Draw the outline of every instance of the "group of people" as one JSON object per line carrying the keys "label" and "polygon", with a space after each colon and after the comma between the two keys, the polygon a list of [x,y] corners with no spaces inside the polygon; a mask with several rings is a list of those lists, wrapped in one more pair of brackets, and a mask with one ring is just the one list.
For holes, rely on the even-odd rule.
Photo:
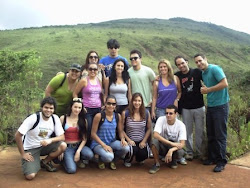
{"label": "group of people", "polygon": [[[142,53],[135,49],[130,52],[131,67],[130,68],[127,59],[119,55],[120,43],[115,39],[111,39],[106,43],[110,55],[100,58],[96,51],[89,51],[84,65],[72,64],[67,73],[60,72],[50,81],[45,90],[45,96],[40,105],[41,111],[27,117],[17,131],[15,136],[17,145],[22,158],[22,168],[26,179],[30,180],[34,178],[41,167],[51,172],[58,170],[53,166],[52,162],[62,164],[66,172],[71,174],[76,172],[77,167],[84,168],[91,161],[98,162],[98,169],[105,169],[107,163],[112,170],[116,170],[116,160],[123,159],[125,167],[130,167],[134,159],[141,164],[153,153],[154,163],[148,173],[155,174],[160,168],[160,161],[164,161],[172,168],[177,168],[177,163],[188,164],[184,159],[191,160],[196,157],[200,158],[207,153],[203,148],[205,135],[205,108],[202,94],[207,94],[207,110],[206,123],[208,144],[207,157],[203,164],[207,165],[216,164],[213,172],[221,172],[227,163],[226,152],[227,125],[229,96],[227,79],[222,69],[218,65],[208,64],[207,59],[203,54],[198,54],[193,57],[198,68],[193,69],[189,67],[188,61],[183,56],[176,56],[174,61],[179,71],[174,74],[171,64],[167,59],[160,60],[158,64],[158,73],[157,77],[152,69],[142,64]],[[193,134],[195,134],[195,144],[193,144]],[[40,156],[47,156],[41,160]]]}

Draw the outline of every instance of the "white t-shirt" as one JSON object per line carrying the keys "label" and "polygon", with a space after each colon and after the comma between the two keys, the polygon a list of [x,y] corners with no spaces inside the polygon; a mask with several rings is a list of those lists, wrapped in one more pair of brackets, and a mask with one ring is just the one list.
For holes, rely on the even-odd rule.
{"label": "white t-shirt", "polygon": [[177,118],[173,125],[169,125],[167,122],[167,118],[164,116],[162,116],[158,118],[156,123],[155,125],[154,132],[156,132],[160,134],[163,137],[168,140],[175,141],[173,142],[178,142],[181,140],[187,140],[186,129],[185,124],[179,120]]}
{"label": "white t-shirt", "polygon": [[46,139],[50,138],[51,135],[54,131],[56,136],[60,136],[60,135],[64,134],[64,130],[63,130],[61,122],[58,116],[54,114],[53,114],[55,121],[55,125],[54,125],[52,117],[51,117],[46,121],[42,118],[42,114],[40,111],[40,119],[38,124],[34,129],[30,130],[32,128],[35,123],[37,119],[37,115],[33,114],[26,118],[21,125],[18,130],[21,134],[25,135],[24,143],[23,144],[24,150],[26,150],[41,147],[40,141]]}

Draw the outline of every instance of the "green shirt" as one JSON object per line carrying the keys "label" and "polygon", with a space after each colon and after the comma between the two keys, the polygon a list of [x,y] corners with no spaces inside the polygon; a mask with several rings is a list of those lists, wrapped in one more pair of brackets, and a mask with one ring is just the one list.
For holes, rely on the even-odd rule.
{"label": "green shirt", "polygon": [[133,67],[129,68],[129,70],[128,70],[131,81],[132,89],[132,94],[136,93],[137,92],[142,94],[145,107],[149,106],[149,105],[152,101],[152,83],[155,79],[155,74],[151,68],[141,65],[141,66],[140,70],[134,70]]}
{"label": "green shirt", "polygon": [[62,86],[60,87],[59,87],[63,80],[65,74],[60,74],[51,79],[53,80],[51,80],[49,83],[49,86],[53,88],[54,90],[51,94],[51,96],[55,98],[57,103],[57,105],[55,113],[60,117],[60,116],[65,114],[69,105],[72,100],[72,96],[73,92],[72,91],[68,89],[68,80],[67,76]]}

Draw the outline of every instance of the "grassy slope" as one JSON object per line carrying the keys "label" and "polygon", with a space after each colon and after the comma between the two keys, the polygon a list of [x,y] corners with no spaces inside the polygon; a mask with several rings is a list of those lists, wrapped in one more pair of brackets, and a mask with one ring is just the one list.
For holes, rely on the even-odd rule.
{"label": "grassy slope", "polygon": [[7,31],[0,31],[0,50],[7,49],[16,51],[33,50],[37,51],[41,58],[44,75],[44,80],[41,84],[43,88],[57,71],[61,70],[65,71],[72,62],[77,62],[83,64],[88,51],[92,49],[96,49],[101,57],[107,55],[106,43],[109,38],[117,38],[121,44],[120,54],[128,59],[130,50],[137,48],[143,52],[143,63],[151,67],[156,71],[156,69],[159,59],[164,58],[169,59],[173,64],[173,58],[177,55],[185,55],[190,61],[191,66],[195,66],[192,57],[196,52],[202,52],[206,54],[210,62],[221,65],[231,75],[237,74],[243,71],[250,70],[250,35],[212,24],[194,21],[182,18],[174,18],[169,20],[149,19],[130,19],[118,20],[93,24],[88,24],[72,26],[61,26],[23,29]]}

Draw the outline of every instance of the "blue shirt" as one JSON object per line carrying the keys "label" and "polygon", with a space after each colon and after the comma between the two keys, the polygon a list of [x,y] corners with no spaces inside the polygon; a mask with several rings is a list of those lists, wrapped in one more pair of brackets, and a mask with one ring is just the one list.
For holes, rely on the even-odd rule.
{"label": "blue shirt", "polygon": [[111,74],[111,70],[114,63],[117,59],[123,59],[127,65],[128,67],[129,65],[127,59],[119,55],[116,57],[115,58],[111,57],[109,56],[110,55],[106,56],[100,59],[99,63],[104,65],[105,67],[105,73],[106,77],[109,77]]}
{"label": "blue shirt", "polygon": [[[202,73],[202,77],[204,82],[207,87],[211,87],[217,85],[222,79],[226,78],[226,77],[222,69],[222,68],[217,65],[209,64],[207,69]],[[229,102],[229,98],[228,89],[227,87],[223,89],[218,91],[211,92],[207,94],[207,103],[208,107],[212,107],[219,106],[225,104]]]}

